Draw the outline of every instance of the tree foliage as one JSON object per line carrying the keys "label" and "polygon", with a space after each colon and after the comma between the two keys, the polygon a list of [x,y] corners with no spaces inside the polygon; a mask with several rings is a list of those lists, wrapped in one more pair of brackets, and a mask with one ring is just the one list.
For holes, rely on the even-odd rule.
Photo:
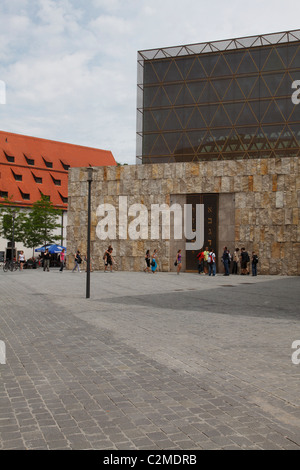
{"label": "tree foliage", "polygon": [[53,232],[62,226],[58,222],[58,216],[61,215],[61,211],[54,208],[52,203],[47,196],[42,195],[40,200],[33,203],[31,210],[25,213],[19,208],[13,206],[13,202],[6,198],[5,205],[0,206],[0,235],[11,242],[12,238],[13,227],[14,225],[14,238],[15,242],[23,243],[24,247],[33,248],[40,245],[49,244],[54,242],[60,240],[60,235],[54,235]]}
{"label": "tree foliage", "polygon": [[13,207],[10,199],[6,198],[5,199],[4,205],[0,206],[0,235],[5,239],[11,241],[13,233],[14,231],[14,238],[15,242],[23,242],[24,236],[25,224],[26,218],[26,214],[19,209],[21,208]]}
{"label": "tree foliage", "polygon": [[60,239],[60,235],[54,235],[53,233],[57,228],[61,228],[61,224],[57,222],[59,214],[61,216],[61,211],[54,208],[53,204],[46,195],[42,195],[40,200],[37,201],[33,204],[32,209],[28,215],[25,223],[25,227],[23,243],[27,247],[32,248],[41,245],[50,244]]}

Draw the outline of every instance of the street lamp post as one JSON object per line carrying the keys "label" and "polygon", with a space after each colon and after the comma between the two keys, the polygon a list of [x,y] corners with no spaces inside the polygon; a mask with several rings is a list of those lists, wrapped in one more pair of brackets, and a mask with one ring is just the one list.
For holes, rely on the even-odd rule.
{"label": "street lamp post", "polygon": [[93,178],[93,167],[88,167],[87,170],[88,193],[88,213],[87,234],[87,267],[86,288],[86,298],[90,298],[90,251],[91,235],[90,237],[91,231],[91,185]]}
{"label": "street lamp post", "polygon": [[16,214],[14,211],[12,214],[12,241],[11,256],[11,260],[13,263],[14,259],[14,236],[15,222],[15,218]]}

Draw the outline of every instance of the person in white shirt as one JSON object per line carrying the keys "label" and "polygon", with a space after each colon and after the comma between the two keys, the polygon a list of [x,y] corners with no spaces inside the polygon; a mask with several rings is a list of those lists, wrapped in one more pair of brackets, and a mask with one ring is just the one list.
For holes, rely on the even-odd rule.
{"label": "person in white shirt", "polygon": [[22,252],[21,250],[19,256],[20,270],[23,270],[23,268],[25,261],[25,257],[23,249]]}
{"label": "person in white shirt", "polygon": [[211,273],[214,277],[216,274],[216,256],[213,249],[211,249],[208,255],[208,260],[209,276],[211,276]]}

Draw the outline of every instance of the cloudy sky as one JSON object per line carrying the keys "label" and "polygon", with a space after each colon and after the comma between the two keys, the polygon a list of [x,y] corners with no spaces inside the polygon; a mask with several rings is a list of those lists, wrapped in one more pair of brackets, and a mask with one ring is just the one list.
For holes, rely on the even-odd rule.
{"label": "cloudy sky", "polygon": [[147,49],[195,43],[296,29],[300,29],[300,2],[293,0],[213,0],[89,0],[0,0],[0,80],[6,84],[6,104],[0,104],[0,130],[60,141],[111,150],[119,163],[135,164],[136,146],[136,117],[137,51]]}

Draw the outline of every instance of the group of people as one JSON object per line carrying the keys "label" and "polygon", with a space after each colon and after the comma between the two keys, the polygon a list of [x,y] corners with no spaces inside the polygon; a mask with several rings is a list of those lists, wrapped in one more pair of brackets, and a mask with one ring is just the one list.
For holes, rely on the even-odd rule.
{"label": "group of people", "polygon": [[150,252],[150,250],[147,250],[145,256],[146,268],[145,266],[144,272],[148,272],[148,273],[152,272],[153,274],[158,271],[157,270],[158,266],[157,261],[158,253],[157,249],[155,249],[151,257]]}
{"label": "group of people", "polygon": [[[147,250],[145,256],[146,268],[145,266],[144,272],[148,272],[148,273],[152,272],[153,274],[157,272],[158,265],[157,261],[158,253],[157,249],[155,249],[152,254],[152,257],[150,254],[150,250]],[[182,267],[182,260],[181,249],[179,249],[176,256],[176,261],[175,259],[174,265],[177,269],[178,276],[180,272]]]}
{"label": "group of people", "polygon": [[[25,253],[22,249],[19,253],[18,257],[19,269],[22,271],[24,268],[24,266],[28,268],[37,268],[40,264],[40,259],[37,259],[33,257],[30,258],[26,261]],[[51,255],[48,249],[46,249],[45,252],[42,257],[43,261],[43,270],[49,272]],[[62,271],[65,258],[65,251],[63,248],[63,250],[60,254],[60,271],[61,269]]]}
{"label": "group of people", "polygon": [[[252,252],[251,259],[244,246],[240,251],[239,248],[235,248],[233,255],[231,255],[230,251],[225,245],[221,259],[224,267],[224,276],[230,276],[230,270],[232,274],[250,275],[250,271],[249,266],[251,263],[252,273],[253,276],[257,276],[257,272],[258,256],[255,251]],[[215,276],[216,272],[216,256],[214,250],[207,247],[199,252],[197,256],[198,262],[198,271],[200,275],[202,273]]]}
{"label": "group of people", "polygon": [[[105,251],[103,256],[104,264],[104,272],[109,272],[108,269],[110,266],[110,272],[112,272],[113,266],[115,262],[115,261],[112,254],[113,250],[112,246],[110,244],[107,249]],[[72,272],[77,271],[77,272],[81,272],[81,265],[83,261],[87,262],[87,257],[85,256],[82,257],[80,250],[76,250],[78,251],[74,254],[74,266]],[[90,271],[92,271],[91,260],[90,261]]]}
{"label": "group of people", "polygon": [[[45,271],[49,272],[50,265],[50,261],[52,256],[48,249],[46,249],[43,255],[43,271]],[[60,268],[59,271],[62,272],[63,270],[64,269],[66,256],[65,249],[62,249],[58,256],[59,260],[59,264]]]}
{"label": "group of people", "polygon": [[[248,253],[244,247],[239,250],[239,247],[235,249],[233,254],[231,255],[230,251],[225,245],[221,259],[224,267],[224,276],[229,276],[229,274],[238,274],[245,275],[250,274],[249,264],[251,264],[253,276],[257,276],[257,272],[258,256],[254,250],[252,253],[251,260]],[[197,254],[198,266],[198,270],[199,274],[206,274],[210,276],[216,276],[216,255],[214,249],[206,247]],[[148,249],[145,254],[145,260],[146,266],[143,272],[153,273],[153,274],[157,272],[158,264],[158,251],[156,248],[151,255]],[[113,255],[113,249],[110,244],[103,254],[104,266],[104,272],[112,272],[115,261]],[[178,276],[182,268],[182,250],[179,249],[174,263]],[[80,273],[80,265],[82,261],[80,250],[76,252],[74,259],[75,263],[72,273],[76,270]],[[65,255],[64,250],[60,255],[60,271],[62,271],[64,265]],[[48,266],[44,264],[44,269]]]}
{"label": "group of people", "polygon": [[199,274],[206,274],[210,276],[215,276],[216,274],[216,256],[215,252],[213,248],[209,249],[207,246],[205,249],[206,250],[202,249],[197,255],[198,263],[198,270]]}
{"label": "group of people", "polygon": [[[225,246],[222,257],[222,261],[224,265],[224,269],[225,271],[224,275],[228,276],[230,273],[230,269],[232,269],[232,274],[237,274],[240,272],[241,275],[250,275],[250,266],[251,264],[252,276],[257,276],[257,272],[258,256],[256,252],[252,251],[251,259],[249,254],[243,246],[240,251],[237,247],[234,252],[232,256],[230,252]],[[230,267],[232,263],[232,268]]]}

